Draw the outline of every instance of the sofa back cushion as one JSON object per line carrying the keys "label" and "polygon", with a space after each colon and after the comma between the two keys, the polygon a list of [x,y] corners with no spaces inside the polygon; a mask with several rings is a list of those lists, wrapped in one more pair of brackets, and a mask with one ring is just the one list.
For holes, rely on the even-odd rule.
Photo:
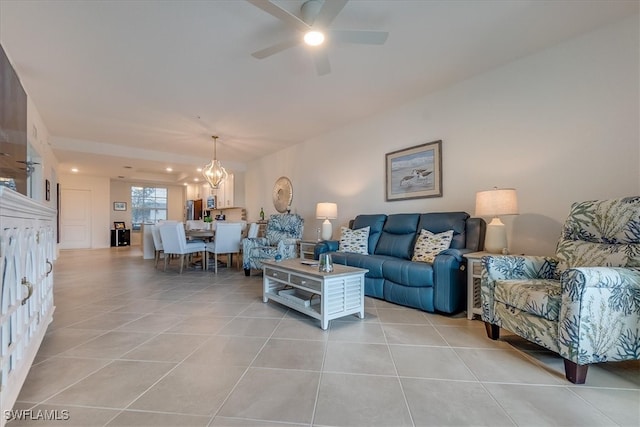
{"label": "sofa back cushion", "polygon": [[369,226],[370,228],[368,242],[368,254],[373,254],[377,245],[385,223],[387,216],[383,214],[375,214],[371,215],[358,215],[353,221],[351,228],[355,230]]}
{"label": "sofa back cushion", "polygon": [[449,248],[458,249],[464,249],[466,246],[466,238],[465,234],[466,226],[466,221],[469,217],[469,214],[465,212],[438,212],[436,213],[429,213],[421,214],[419,220],[417,228],[418,232],[423,229],[425,229],[435,234],[445,232],[449,230],[453,230],[453,237]]}
{"label": "sofa back cushion", "polygon": [[562,234],[556,250],[556,256],[560,261],[556,271],[558,275],[568,268],[594,266],[631,267],[640,267],[640,196],[616,199],[596,201],[587,201],[573,204],[571,211],[563,227]]}
{"label": "sofa back cushion", "polygon": [[377,255],[385,255],[405,259],[411,259],[414,244],[416,237],[416,232],[420,214],[393,214],[388,215],[378,242],[374,252]]}
{"label": "sofa back cushion", "polygon": [[269,222],[267,224],[265,236],[267,239],[270,246],[277,246],[279,241],[286,239],[295,239],[299,240],[302,239],[304,219],[297,214],[275,214],[270,216]]}

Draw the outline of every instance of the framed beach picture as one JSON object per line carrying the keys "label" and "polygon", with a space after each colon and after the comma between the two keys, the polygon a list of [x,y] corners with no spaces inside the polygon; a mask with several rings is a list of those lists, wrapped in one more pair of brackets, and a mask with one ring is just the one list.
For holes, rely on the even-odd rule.
{"label": "framed beach picture", "polygon": [[436,141],[392,152],[386,154],[385,201],[391,201],[435,197],[442,197],[442,157],[441,152],[442,140]]}
{"label": "framed beach picture", "polygon": [[125,202],[114,202],[113,205],[113,209],[116,211],[126,211],[127,207],[127,203]]}

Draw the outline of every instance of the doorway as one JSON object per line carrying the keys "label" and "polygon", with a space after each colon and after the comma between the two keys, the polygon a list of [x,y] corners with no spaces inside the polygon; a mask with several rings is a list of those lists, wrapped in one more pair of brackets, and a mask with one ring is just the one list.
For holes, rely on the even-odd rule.
{"label": "doorway", "polygon": [[86,190],[62,189],[61,193],[60,208],[60,249],[82,249],[91,248],[91,218],[90,214],[91,200],[91,190]]}

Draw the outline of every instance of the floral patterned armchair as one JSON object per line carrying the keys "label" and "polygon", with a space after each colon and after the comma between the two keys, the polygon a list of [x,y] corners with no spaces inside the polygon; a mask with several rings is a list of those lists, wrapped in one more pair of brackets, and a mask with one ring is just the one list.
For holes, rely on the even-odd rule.
{"label": "floral patterned armchair", "polygon": [[271,215],[266,227],[265,237],[249,238],[243,239],[243,267],[246,276],[250,276],[250,269],[262,269],[262,261],[275,258],[276,254],[280,254],[282,259],[295,258],[298,256],[297,250],[298,244],[302,237],[304,221],[302,217],[296,214],[278,214]]}
{"label": "floral patterned armchair", "polygon": [[566,378],[573,383],[582,384],[586,381],[588,365],[592,363],[640,359],[640,196],[620,199],[575,203],[563,227],[555,257],[505,256],[488,256],[483,258],[483,269],[481,282],[482,316],[489,338],[498,340],[500,327],[559,354],[564,360]]}

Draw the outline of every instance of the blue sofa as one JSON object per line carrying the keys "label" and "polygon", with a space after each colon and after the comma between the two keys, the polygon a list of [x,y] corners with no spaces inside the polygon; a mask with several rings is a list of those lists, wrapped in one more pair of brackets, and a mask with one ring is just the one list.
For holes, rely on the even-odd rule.
{"label": "blue sofa", "polygon": [[[369,226],[368,254],[339,252],[339,241],[324,241],[317,244],[314,251],[316,260],[321,253],[330,252],[335,263],[368,269],[365,279],[365,295],[430,312],[438,312],[452,314],[462,311],[465,307],[466,299],[466,280],[465,261],[462,254],[483,250],[486,223],[481,218],[470,218],[466,212],[440,212],[438,213],[386,214],[360,215],[350,222],[350,228],[354,230]],[[416,239],[423,228],[437,234],[453,229],[454,234],[449,248],[436,256],[433,263],[411,261]]]}

